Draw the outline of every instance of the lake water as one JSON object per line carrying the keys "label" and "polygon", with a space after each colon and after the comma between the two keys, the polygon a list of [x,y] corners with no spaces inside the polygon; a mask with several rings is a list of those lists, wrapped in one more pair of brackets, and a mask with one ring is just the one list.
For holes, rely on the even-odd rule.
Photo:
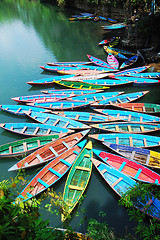
{"label": "lake water", "polygon": [[[97,43],[104,39],[104,32],[101,28],[104,22],[83,21],[79,22],[69,22],[68,18],[75,13],[73,10],[61,10],[57,7],[37,2],[19,0],[15,1],[8,0],[0,1],[0,81],[1,85],[0,90],[0,104],[16,104],[11,98],[17,96],[39,94],[41,89],[48,89],[45,87],[32,87],[25,82],[47,77],[50,74],[46,74],[38,67],[47,63],[45,62],[62,61],[88,61],[87,54],[106,60],[106,54],[101,46]],[[114,193],[99,175],[93,167],[93,171],[89,185],[85,193],[86,196],[82,203],[81,208],[85,208],[87,219],[92,217],[106,222],[118,232],[123,235],[126,231],[126,228],[129,232],[135,224],[133,221],[129,222],[129,217],[125,208],[118,206],[118,198]],[[126,92],[146,90],[150,91],[144,98],[139,100],[140,101],[156,103],[160,103],[159,87],[155,86],[147,86],[131,87],[120,88]],[[17,159],[1,159],[0,164],[0,180],[7,179],[16,175],[16,173],[8,172],[8,168],[17,162]],[[32,122],[28,118],[20,117],[1,111],[0,112],[0,122]],[[0,144],[2,144],[23,138],[22,137],[0,129]],[[70,225],[78,231],[86,232],[86,222],[80,223],[80,219],[84,216],[81,212],[79,217],[73,217]],[[61,226],[60,217],[46,213],[42,208],[42,213],[45,219],[50,217],[50,226]],[[66,176],[54,186],[54,190],[58,192],[63,192]],[[30,180],[38,170],[33,169],[26,172],[27,179]],[[107,216],[102,219],[98,216],[101,211],[105,212]],[[117,91],[118,87],[112,90]],[[98,142],[94,142],[95,147]],[[52,89],[57,87],[53,85]]]}

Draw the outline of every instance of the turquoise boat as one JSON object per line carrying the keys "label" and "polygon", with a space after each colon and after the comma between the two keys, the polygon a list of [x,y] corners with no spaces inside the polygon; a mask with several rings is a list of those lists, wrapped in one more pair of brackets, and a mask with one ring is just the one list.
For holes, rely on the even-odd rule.
{"label": "turquoise boat", "polygon": [[27,116],[38,122],[43,124],[44,127],[46,123],[47,124],[53,126],[53,128],[56,127],[58,127],[66,129],[73,129],[77,130],[82,129],[89,129],[90,127],[80,122],[70,119],[63,117],[57,115],[52,113],[53,114],[41,113],[33,111],[29,111],[31,112],[25,112]]}
{"label": "turquoise boat", "polygon": [[[114,79],[109,79],[110,78],[106,79],[96,79],[92,80],[94,79],[88,80],[90,79],[86,80],[83,80],[81,81],[89,84],[94,84],[103,85],[109,87],[121,86],[131,84],[133,84],[133,81],[119,80],[112,78]],[[97,95],[96,96],[97,98]]]}
{"label": "turquoise boat", "polygon": [[117,80],[127,81],[125,82],[130,81],[128,82],[132,81],[134,85],[135,84],[153,84],[160,83],[160,80],[159,79],[149,78],[143,78],[131,76],[117,76],[117,75],[113,78],[119,79]]}
{"label": "turquoise boat", "polygon": [[144,73],[139,73],[135,74],[137,73],[133,74],[135,73],[127,74],[126,72],[125,76],[129,76],[128,75],[133,77],[148,78],[160,78],[160,72],[146,72]]}
{"label": "turquoise boat", "polygon": [[107,109],[93,109],[96,111],[101,114],[112,117],[120,121],[132,122],[141,123],[149,122],[150,123],[159,123],[160,121],[160,117],[143,113],[141,113],[130,111],[117,110]]}
{"label": "turquoise boat", "polygon": [[47,78],[36,80],[31,81],[27,82],[27,84],[34,85],[48,85],[53,84],[53,81],[58,81],[62,79],[71,77],[76,76],[74,74],[69,76],[68,75],[62,76],[56,76],[48,78]]}
{"label": "turquoise boat", "polygon": [[99,102],[92,103],[90,106],[93,107],[99,107],[109,105],[120,103],[125,103],[132,102],[142,97],[148,93],[150,91],[143,91],[141,92],[136,92],[124,94],[111,98],[103,100]]}
{"label": "turquoise boat", "polygon": [[106,62],[102,60],[87,54],[87,56],[91,62],[95,64],[96,65],[103,67],[109,68],[113,68],[115,71],[115,68],[114,68]]}
{"label": "turquoise boat", "polygon": [[61,137],[70,133],[73,133],[73,131],[69,129],[56,126],[47,125],[34,123],[2,123],[1,122],[0,127],[11,132],[26,136],[37,136],[52,135],[59,134],[59,137]]}
{"label": "turquoise boat", "polygon": [[[120,172],[104,163],[101,162],[96,159],[92,159],[93,164],[104,179],[108,184],[119,196],[120,197],[124,194],[129,190],[137,185],[136,181],[132,179],[126,175],[121,172]],[[139,196],[135,199],[134,200],[130,199],[133,201],[133,206],[144,213],[150,216],[159,220],[160,220],[160,200],[154,197],[151,193],[147,193],[144,199],[141,198],[141,196]]]}
{"label": "turquoise boat", "polygon": [[93,134],[88,136],[99,141],[112,143],[114,144],[118,144],[135,147],[149,148],[150,147],[160,146],[160,137],[148,135],[140,134],[131,134],[125,133],[127,134],[119,133],[109,133],[105,134]]}
{"label": "turquoise boat", "polygon": [[128,69],[114,73],[114,74],[116,77],[119,76],[125,76],[126,74],[129,75],[141,73],[145,71],[150,67],[148,66],[140,66],[142,67],[132,68]]}

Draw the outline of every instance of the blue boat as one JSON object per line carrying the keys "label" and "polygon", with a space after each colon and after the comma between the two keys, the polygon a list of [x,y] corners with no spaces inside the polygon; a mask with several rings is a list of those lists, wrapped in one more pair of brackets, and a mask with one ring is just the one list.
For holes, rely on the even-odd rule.
{"label": "blue boat", "polygon": [[138,74],[134,73],[127,73],[123,75],[127,76],[128,76],[128,75],[133,77],[146,78],[156,78],[154,79],[159,78],[160,78],[160,72],[147,72],[143,73],[136,73]]}
{"label": "blue boat", "polygon": [[[33,106],[47,109],[54,110],[74,110],[78,108],[81,108],[86,107],[90,105],[90,102],[88,101],[82,101],[66,100],[58,100],[60,101],[44,102],[37,102],[27,103],[28,106]],[[91,103],[95,102],[95,100],[91,102]]]}
{"label": "blue boat", "polygon": [[[134,82],[132,81],[119,80],[114,78],[110,79],[109,78],[107,79],[94,79],[88,80],[90,79],[86,80],[82,80],[82,82],[93,84],[98,84],[110,87],[119,86],[125,85],[127,84],[131,84]],[[96,95],[97,97],[97,94]]]}
{"label": "blue boat", "polygon": [[99,141],[112,143],[113,144],[120,144],[128,146],[137,147],[147,148],[151,147],[160,146],[160,137],[148,135],[140,134],[131,134],[125,133],[127,134],[119,133],[111,133],[107,134],[93,134],[88,136]]}
{"label": "blue boat", "polygon": [[108,47],[104,46],[104,50],[106,48],[114,52],[114,51],[124,55],[130,55],[128,56],[133,55],[134,55],[136,54],[129,51],[117,48],[115,48],[107,46]]}
{"label": "blue boat", "polygon": [[91,107],[99,107],[107,105],[112,105],[118,103],[125,103],[134,101],[142,97],[150,91],[143,91],[141,92],[137,92],[124,94],[111,98],[103,100],[102,101],[91,104]]}
{"label": "blue boat", "polygon": [[27,84],[34,85],[47,85],[54,84],[53,81],[57,81],[62,79],[71,77],[76,76],[74,74],[69,76],[68,75],[60,76],[56,76],[48,78],[47,78],[36,80],[31,81],[27,82]]}
{"label": "blue boat", "polygon": [[0,105],[0,109],[7,112],[18,115],[25,115],[24,111],[27,111],[34,110],[38,112],[43,112],[46,110],[42,108],[35,107],[24,105]]}
{"label": "blue boat", "polygon": [[0,127],[11,132],[19,134],[26,136],[39,136],[52,135],[59,134],[59,137],[61,137],[68,134],[73,132],[73,131],[66,128],[64,128],[57,126],[48,125],[33,123],[2,123],[1,122]]}
{"label": "blue boat", "polygon": [[135,84],[155,84],[160,83],[160,80],[152,78],[146,78],[134,77],[134,75],[132,76],[119,76],[117,75],[113,78],[116,78],[118,80],[127,81],[125,82],[130,81],[128,82],[132,81],[134,85]]}
{"label": "blue boat", "polygon": [[[136,181],[132,179],[126,175],[121,172],[120,172],[104,163],[101,162],[96,159],[92,159],[92,161],[94,165],[104,179],[108,184],[121,198],[123,194],[124,194],[129,190],[137,185]],[[138,196],[135,200],[131,199],[132,202],[133,200],[133,206],[141,211],[146,214],[150,216],[159,220],[160,220],[160,200],[159,200],[152,195],[151,193],[147,193],[144,200],[143,198],[142,200],[141,196]]]}
{"label": "blue boat", "polygon": [[89,95],[85,94],[87,95],[77,96],[70,97],[67,99],[71,99],[75,101],[89,101],[87,102],[92,103],[96,101],[100,101],[111,98],[117,96],[118,96],[124,93],[125,92],[120,92],[116,91],[118,92],[114,91],[116,92],[108,92],[96,93],[96,95],[94,94],[87,94]]}
{"label": "blue boat", "polygon": [[100,92],[103,92],[103,90],[90,90],[92,89],[88,90],[72,89],[54,90],[56,89],[52,90],[43,90],[40,92],[47,94],[57,94],[57,90],[59,93],[60,91],[62,95],[63,93],[65,94],[67,93],[72,94],[77,96],[80,95],[89,94],[93,94],[97,93],[96,94]]}
{"label": "blue boat", "polygon": [[87,54],[87,56],[91,62],[95,64],[96,65],[103,67],[109,68],[113,68],[114,71],[116,69],[114,68],[106,62],[100,59]]}
{"label": "blue boat", "polygon": [[82,129],[89,129],[90,127],[84,124],[74,120],[69,119],[65,117],[62,117],[52,113],[53,114],[41,113],[33,111],[29,111],[31,112],[25,112],[27,116],[38,122],[44,124],[42,125],[48,124],[46,125],[50,125],[54,127],[59,127],[67,129],[73,129],[77,130]]}
{"label": "blue boat", "polygon": [[103,26],[102,27],[104,30],[108,30],[121,29],[126,27],[126,24],[124,23],[115,23],[115,24]]}
{"label": "blue boat", "polygon": [[107,116],[113,117],[118,120],[121,121],[131,122],[142,123],[148,122],[149,123],[159,123],[160,121],[160,117],[143,113],[141,113],[130,111],[117,110],[107,109],[93,109],[96,111],[101,114],[103,114]]}
{"label": "blue boat", "polygon": [[54,111],[54,114],[58,114],[57,115],[72,119],[77,121],[89,123],[99,123],[97,122],[101,123],[104,122],[113,121],[113,117],[108,116],[108,117],[101,114],[97,114],[89,112],[81,111],[83,112],[73,111]]}
{"label": "blue boat", "polygon": [[138,57],[139,56],[135,55],[131,57],[124,62],[122,64],[120,67],[120,69],[126,68],[130,66],[135,63],[138,59]]}
{"label": "blue boat", "polygon": [[142,66],[140,67],[127,69],[127,70],[116,72],[118,73],[114,73],[115,76],[125,76],[126,74],[129,75],[140,73],[145,71],[150,67],[148,66]]}
{"label": "blue boat", "polygon": [[83,62],[78,61],[76,62],[47,62],[47,65],[52,66],[70,66],[68,67],[73,66],[71,67],[79,65],[84,65],[91,64],[91,62],[85,62],[87,61]]}

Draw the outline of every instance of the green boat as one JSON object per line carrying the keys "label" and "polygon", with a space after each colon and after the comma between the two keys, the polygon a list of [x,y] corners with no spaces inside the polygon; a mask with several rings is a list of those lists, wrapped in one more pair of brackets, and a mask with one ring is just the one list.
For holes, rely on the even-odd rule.
{"label": "green boat", "polygon": [[84,82],[68,81],[62,80],[60,81],[55,81],[53,82],[59,85],[61,85],[65,87],[79,89],[97,89],[95,90],[102,89],[106,89],[110,88],[103,85],[95,84],[86,83]]}
{"label": "green boat", "polygon": [[67,208],[66,212],[62,214],[62,216],[61,220],[64,221],[66,220],[68,214],[70,214],[75,207],[82,196],[88,184],[91,175],[92,167],[92,163],[91,159],[93,156],[92,147],[92,143],[93,142],[89,141],[75,161],[68,175],[64,189],[63,198],[63,200],[66,204]]}
{"label": "green boat", "polygon": [[[54,134],[56,135],[51,135],[45,136],[28,138],[19,140],[1,145],[0,148],[0,157],[14,157],[22,155],[23,156],[30,153],[31,152],[59,138],[59,134]],[[61,135],[61,137],[63,136],[65,135]]]}

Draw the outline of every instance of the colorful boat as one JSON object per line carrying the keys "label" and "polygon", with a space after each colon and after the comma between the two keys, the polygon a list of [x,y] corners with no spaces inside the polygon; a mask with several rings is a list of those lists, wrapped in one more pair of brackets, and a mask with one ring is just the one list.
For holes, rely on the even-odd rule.
{"label": "colorful boat", "polygon": [[[136,186],[136,181],[126,175],[121,172],[117,171],[116,169],[111,167],[106,164],[101,162],[96,159],[92,159],[92,161],[94,165],[97,169],[104,179],[108,184],[120,197],[127,192],[127,191]],[[146,214],[150,216],[159,220],[160,220],[160,201],[156,198],[150,193],[148,193],[147,195],[146,193],[145,199],[142,199],[141,196],[138,196],[135,200],[131,199],[132,203],[133,201],[133,206],[141,211]]]}
{"label": "colorful boat", "polygon": [[[92,163],[91,159],[93,155],[92,148],[92,143],[93,142],[89,141],[84,148],[74,163],[68,175],[65,185],[63,195],[63,200],[67,206],[68,207],[67,212],[67,214],[70,214],[73,210],[82,196],[89,182],[91,174],[92,168]],[[63,213],[62,215],[62,221],[66,221],[66,217]]]}
{"label": "colorful boat", "polygon": [[80,112],[74,111],[54,111],[54,115],[55,114],[68,118],[78,121],[86,123],[93,123],[96,122],[94,123],[102,122],[114,121],[118,120],[114,118],[109,116],[107,117],[103,115],[84,111]]}
{"label": "colorful boat", "polygon": [[103,106],[110,105],[117,103],[122,103],[131,102],[136,100],[142,97],[148,93],[150,91],[144,91],[140,92],[137,92],[124,94],[111,98],[103,100],[99,102],[96,102],[90,105],[93,107],[99,107]]}
{"label": "colorful boat", "polygon": [[150,67],[148,66],[140,66],[142,67],[132,68],[128,69],[114,73],[114,74],[116,77],[119,76],[125,76],[126,74],[129,75],[140,73],[144,72],[145,71]]}
{"label": "colorful boat", "polygon": [[100,42],[99,41],[99,45],[104,45],[111,42],[115,37],[110,38],[106,39],[105,39]]}
{"label": "colorful boat", "polygon": [[120,67],[120,69],[127,68],[134,64],[138,59],[138,57],[139,56],[135,55],[131,57],[124,62],[122,64]]}
{"label": "colorful boat", "polygon": [[85,130],[77,133],[72,134],[63,138],[61,138],[49,143],[37,150],[32,153],[15,164],[10,168],[9,167],[8,171],[13,171],[17,170],[30,168],[32,167],[36,167],[40,165],[50,161],[57,157],[64,152],[68,150],[78,143],[79,142],[88,134],[89,130]]}
{"label": "colorful boat", "polygon": [[103,144],[120,155],[127,158],[137,162],[144,165],[148,167],[160,169],[160,153],[158,152],[147,149],[143,149],[138,147],[124,146],[126,145],[117,144],[113,144],[108,142],[104,142]]}
{"label": "colorful boat", "polygon": [[111,18],[107,18],[108,21],[112,23],[117,23],[117,20]]}
{"label": "colorful boat", "polygon": [[[61,101],[61,100],[53,102],[37,102],[27,103],[28,106],[33,106],[47,109],[54,110],[70,110],[82,108],[86,107],[90,105],[90,102],[86,101],[79,101],[69,100],[70,99],[66,100]],[[95,100],[91,102],[91,103],[95,102]]]}
{"label": "colorful boat", "polygon": [[83,65],[91,64],[91,62],[82,61],[84,62],[80,61],[76,61],[78,62],[48,62],[47,65],[52,66],[70,66],[68,67],[72,66]]}
{"label": "colorful boat", "polygon": [[104,50],[109,54],[110,53],[114,55],[119,58],[127,60],[125,59],[128,59],[125,55],[120,53],[113,48],[107,46],[103,46]]}
{"label": "colorful boat", "polygon": [[53,140],[59,139],[60,136],[57,134],[53,135],[37,137],[27,138],[19,140],[12,142],[7,143],[2,145],[0,145],[0,157],[6,158],[4,157],[10,157],[25,156],[25,155],[30,153],[30,152],[34,151],[39,148],[49,143],[55,141]]}
{"label": "colorful boat", "polygon": [[115,56],[113,54],[109,53],[108,52],[107,61],[113,68],[118,69],[119,67],[119,63]]}
{"label": "colorful boat", "polygon": [[117,45],[118,45],[120,38],[119,37],[115,37],[114,39],[109,42],[109,47],[113,47]]}
{"label": "colorful boat", "polygon": [[27,82],[27,84],[34,85],[52,85],[54,80],[57,81],[62,79],[71,77],[76,76],[74,74],[71,76],[72,75],[68,76],[69,75],[63,76],[56,76],[48,78],[47,78],[36,80],[31,81]]}
{"label": "colorful boat", "polygon": [[149,103],[121,103],[123,104],[119,103],[118,104],[114,104],[114,106],[119,108],[123,110],[128,110],[132,111],[145,113],[154,114],[160,113],[160,106],[159,104]]}
{"label": "colorful boat", "polygon": [[108,115],[118,119],[121,121],[131,122],[142,123],[147,123],[145,122],[154,123],[159,123],[160,121],[160,117],[155,116],[147,114],[140,113],[129,111],[118,110],[106,109],[93,109],[96,111],[101,114],[108,116]]}
{"label": "colorful boat", "polygon": [[113,68],[114,71],[115,69],[106,62],[100,59],[87,54],[87,56],[91,62],[95,64],[96,65],[107,68]]}
{"label": "colorful boat", "polygon": [[2,123],[1,122],[0,127],[11,132],[26,136],[38,136],[53,135],[58,134],[60,138],[61,137],[70,133],[73,133],[73,130],[52,125],[43,124],[31,123]]}
{"label": "colorful boat", "polygon": [[0,109],[7,112],[18,115],[25,115],[24,111],[29,111],[34,110],[38,112],[43,112],[46,110],[42,108],[35,107],[24,105],[0,105]]}
{"label": "colorful boat", "polygon": [[109,78],[105,79],[97,79],[85,80],[81,80],[81,82],[90,84],[94,84],[103,85],[109,87],[121,86],[131,84],[133,84],[133,81],[128,82],[130,81],[128,81],[118,80],[114,78]]}
{"label": "colorful boat", "polygon": [[126,26],[126,24],[124,23],[117,23],[113,24],[104,26],[100,26],[105,30],[111,30],[125,28]]}
{"label": "colorful boat", "polygon": [[141,123],[119,122],[115,122],[117,123],[111,122],[113,123],[107,123],[91,124],[90,127],[95,128],[104,132],[122,133],[143,133],[148,133],[158,131],[160,130],[160,124],[146,123]]}
{"label": "colorful boat", "polygon": [[105,142],[109,142],[115,144],[120,144],[128,146],[137,147],[147,148],[151,147],[160,146],[160,137],[148,135],[140,134],[132,134],[115,133],[111,133],[106,134],[93,134],[88,136],[99,141]]}
{"label": "colorful boat", "polygon": [[65,173],[69,170],[73,163],[80,153],[86,141],[87,140],[84,140],[70,149],[64,152],[50,162],[41,169],[32,179],[26,186],[22,191],[18,197],[19,198],[24,201],[28,200],[44,191],[55,183],[64,176]]}
{"label": "colorful boat", "polygon": [[127,175],[135,180],[141,181],[146,183],[150,183],[160,185],[160,175],[154,171],[132,160],[116,155],[100,149],[93,149],[93,153],[97,156],[103,161],[112,167],[123,173]]}
{"label": "colorful boat", "polygon": [[86,69],[82,70],[84,69],[70,70],[58,71],[58,73],[63,74],[73,75],[74,74],[77,76],[82,76],[91,75],[95,75],[100,74],[113,72],[113,69],[105,68],[105,70],[94,70]]}
{"label": "colorful boat", "polygon": [[79,89],[88,89],[95,90],[99,90],[103,89],[102,90],[110,88],[108,86],[93,84],[87,83],[83,82],[85,83],[78,81],[80,82],[70,81],[60,80],[62,81],[57,81],[53,82],[64,87]]}
{"label": "colorful boat", "polygon": [[[86,90],[72,89],[65,89],[65,90],[63,89],[64,94],[66,92],[67,92],[71,94],[76,96],[80,95],[89,94],[94,94],[92,93],[96,94],[100,92],[103,92],[103,90]],[[52,89],[50,90],[42,90],[41,92],[45,93],[46,94],[55,94],[55,91],[57,90],[52,90]],[[57,91],[59,91],[58,89]]]}
{"label": "colorful boat", "polygon": [[57,115],[52,113],[53,114],[41,113],[33,111],[29,111],[31,112],[25,112],[27,116],[38,122],[43,124],[44,127],[46,124],[50,125],[54,128],[59,127],[66,130],[69,129],[76,129],[74,130],[81,129],[89,129],[90,127],[84,124],[77,121],[73,120],[63,117]]}
{"label": "colorful boat", "polygon": [[160,79],[143,78],[127,76],[121,76],[117,75],[113,77],[119,80],[126,81],[133,81],[134,84],[154,84],[158,83],[158,84],[160,83]]}
{"label": "colorful boat", "polygon": [[117,48],[110,47],[108,46],[104,46],[104,49],[107,50],[107,49],[114,52],[117,52],[124,55],[131,56],[129,55],[134,55],[136,54],[129,51]]}
{"label": "colorful boat", "polygon": [[146,72],[144,73],[136,73],[138,74],[134,73],[129,74],[129,72],[127,75],[127,73],[123,75],[127,76],[128,75],[133,77],[148,78],[160,78],[160,72]]}
{"label": "colorful boat", "polygon": [[125,92],[120,92],[117,91],[113,92],[108,92],[96,93],[96,95],[94,94],[90,94],[86,95],[88,94],[85,95],[72,97],[68,98],[70,101],[70,99],[74,101],[85,101],[90,103],[91,104],[96,101],[96,102],[99,101],[111,98],[117,96],[118,96],[124,93]]}
{"label": "colorful boat", "polygon": [[31,102],[40,102],[38,103],[45,102],[50,102],[62,100],[74,95],[75,97],[75,94],[72,94],[63,92],[62,94],[47,94],[33,95],[25,96],[10,98],[13,100],[17,102],[22,102],[26,103]]}

